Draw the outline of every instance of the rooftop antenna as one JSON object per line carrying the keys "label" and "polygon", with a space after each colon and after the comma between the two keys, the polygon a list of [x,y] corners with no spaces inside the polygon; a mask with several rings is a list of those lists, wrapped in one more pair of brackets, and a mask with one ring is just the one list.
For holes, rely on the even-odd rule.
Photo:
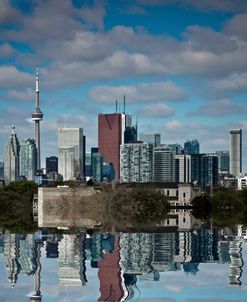
{"label": "rooftop antenna", "polygon": [[126,98],[124,93],[124,108],[123,112],[125,115],[125,110]]}
{"label": "rooftop antenna", "polygon": [[116,114],[118,111],[118,103],[117,98],[115,102],[116,104]]}

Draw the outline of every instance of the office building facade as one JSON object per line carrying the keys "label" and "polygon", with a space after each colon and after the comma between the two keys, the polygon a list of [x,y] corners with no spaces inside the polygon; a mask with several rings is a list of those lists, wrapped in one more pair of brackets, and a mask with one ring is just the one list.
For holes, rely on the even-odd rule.
{"label": "office building facade", "polygon": [[241,172],[242,172],[242,130],[240,129],[231,129],[229,132],[230,140],[229,138],[230,146],[229,144],[230,160],[230,174],[232,174],[235,178],[239,177]]}
{"label": "office building facade", "polygon": [[155,147],[160,146],[161,142],[161,135],[158,133],[140,133],[139,138],[139,140],[144,142],[147,143],[153,144]]}
{"label": "office building facade", "polygon": [[103,156],[99,153],[93,153],[92,156],[92,178],[94,181],[101,182],[103,178]]}
{"label": "office building facade", "polygon": [[174,153],[169,147],[165,145],[157,147],[154,147],[154,157],[153,161],[154,165],[153,172],[153,180],[156,182],[174,182],[175,180],[175,158]]}
{"label": "office building facade", "polygon": [[191,155],[192,154],[199,154],[200,152],[200,145],[198,141],[198,140],[194,139],[196,140],[189,140],[184,143],[184,153],[187,154]]}
{"label": "office building facade", "polygon": [[20,150],[20,171],[19,173],[21,177],[25,177],[27,180],[34,181],[37,168],[37,151],[35,141],[35,140],[30,138],[25,140],[21,141]]}
{"label": "office building facade", "polygon": [[15,126],[12,126],[12,131],[8,141],[5,148],[4,165],[4,179],[6,183],[17,180],[17,179],[19,175],[19,166],[20,146],[19,141],[17,136],[15,133]]}
{"label": "office building facade", "polygon": [[46,160],[46,173],[49,174],[47,173],[53,172],[58,173],[58,157],[54,156],[49,156],[51,157],[47,157]]}
{"label": "office building facade", "polygon": [[230,173],[230,156],[229,151],[216,151],[216,155],[218,156],[218,162],[219,174],[226,174]]}
{"label": "office building facade", "polygon": [[181,154],[176,154],[175,157],[175,181],[179,183],[191,183],[191,155]]}
{"label": "office building facade", "polygon": [[83,158],[84,160],[83,151],[83,128],[59,128],[58,131],[58,172],[62,175],[64,180],[80,179],[84,177],[83,172]]}
{"label": "office building facade", "polygon": [[131,143],[121,145],[120,152],[120,178],[121,182],[135,182],[139,183],[144,182],[152,182],[153,178],[153,145],[151,144],[139,142]]}

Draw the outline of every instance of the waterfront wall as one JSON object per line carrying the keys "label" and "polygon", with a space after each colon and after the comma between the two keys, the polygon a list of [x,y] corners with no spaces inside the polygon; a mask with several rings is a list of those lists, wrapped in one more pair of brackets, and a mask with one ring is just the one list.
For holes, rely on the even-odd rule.
{"label": "waterfront wall", "polygon": [[92,188],[63,188],[38,188],[38,227],[83,227],[90,228],[101,221],[102,210],[103,204],[98,197],[100,192]]}

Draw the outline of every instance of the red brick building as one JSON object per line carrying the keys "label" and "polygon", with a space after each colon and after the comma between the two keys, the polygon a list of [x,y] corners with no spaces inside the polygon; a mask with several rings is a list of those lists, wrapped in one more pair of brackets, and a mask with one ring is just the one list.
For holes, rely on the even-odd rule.
{"label": "red brick building", "polygon": [[117,113],[110,114],[98,114],[98,142],[99,152],[102,154],[104,162],[112,163],[114,168],[116,178],[119,179],[120,175],[120,145],[123,143],[125,127],[125,114]]}

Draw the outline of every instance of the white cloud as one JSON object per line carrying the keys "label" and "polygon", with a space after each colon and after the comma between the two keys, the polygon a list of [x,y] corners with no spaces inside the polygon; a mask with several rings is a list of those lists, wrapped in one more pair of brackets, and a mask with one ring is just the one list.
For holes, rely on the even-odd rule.
{"label": "white cloud", "polygon": [[7,93],[3,96],[6,98],[11,101],[13,100],[14,101],[28,102],[32,101],[35,102],[35,90],[30,88],[27,88],[23,90],[11,90],[7,91]]}
{"label": "white cloud", "polygon": [[0,45],[0,58],[5,58],[10,57],[16,54],[17,52],[11,45],[7,43],[2,43],[4,44]]}
{"label": "white cloud", "polygon": [[93,88],[90,92],[90,98],[94,101],[100,103],[113,103],[117,99],[122,99],[124,94],[126,95],[128,103],[145,102],[162,101],[160,100],[173,101],[183,101],[188,99],[188,95],[186,91],[181,87],[169,81],[164,82],[142,83],[132,85],[110,86],[97,86]]}
{"label": "white cloud", "polygon": [[10,89],[18,87],[21,88],[26,86],[27,85],[31,85],[32,82],[34,82],[34,77],[33,77],[29,74],[25,72],[19,71],[15,66],[9,65],[2,65],[4,66],[0,66],[0,88],[6,89]]}
{"label": "white cloud", "polygon": [[233,73],[226,77],[212,82],[211,84],[214,89],[216,93],[225,93],[229,94],[230,92],[234,93],[235,92],[242,92],[247,91],[247,72],[242,72],[244,73]]}
{"label": "white cloud", "polygon": [[151,117],[162,118],[170,116],[174,114],[175,112],[175,110],[165,104],[159,103],[154,103],[156,104],[152,104],[144,106],[139,112],[140,116],[147,117]]}
{"label": "white cloud", "polygon": [[166,129],[169,131],[176,131],[180,130],[183,126],[182,123],[176,120],[170,120],[172,121],[168,121],[165,126],[165,130]]}
{"label": "white cloud", "polygon": [[242,13],[244,14],[239,14],[234,16],[225,26],[224,28],[224,32],[231,35],[235,35],[243,39],[247,40],[247,34],[246,30],[247,26],[247,13]]}
{"label": "white cloud", "polygon": [[229,99],[214,99],[216,100],[211,100],[207,102],[207,103],[200,106],[194,111],[190,112],[187,113],[188,116],[209,116],[213,117],[228,116],[241,114],[245,114],[247,113],[247,109],[245,107],[241,106]]}

